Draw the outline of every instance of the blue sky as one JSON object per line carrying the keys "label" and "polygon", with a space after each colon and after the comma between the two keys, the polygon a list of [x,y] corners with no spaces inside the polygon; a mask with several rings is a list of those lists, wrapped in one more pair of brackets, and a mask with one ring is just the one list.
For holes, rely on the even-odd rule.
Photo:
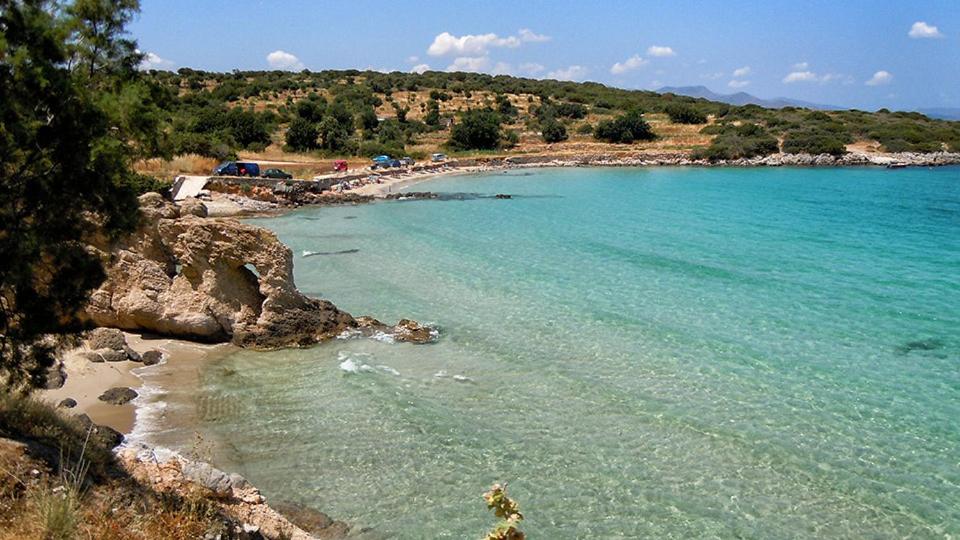
{"label": "blue sky", "polygon": [[191,0],[142,0],[142,12],[130,29],[153,67],[172,69],[183,67],[220,71],[236,69],[377,69],[387,71],[421,69],[479,71],[532,77],[595,81],[619,87],[653,89],[663,86],[704,85],[721,94],[742,91],[767,98],[783,96],[828,104],[869,109],[881,108],[960,107],[960,0],[730,1],[717,0],[621,2],[489,0],[483,2],[427,1]]}

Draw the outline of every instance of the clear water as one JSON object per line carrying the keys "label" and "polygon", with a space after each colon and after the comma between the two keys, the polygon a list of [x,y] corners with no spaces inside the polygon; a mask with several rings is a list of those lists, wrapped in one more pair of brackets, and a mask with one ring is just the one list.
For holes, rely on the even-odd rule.
{"label": "clear water", "polygon": [[[344,339],[307,350],[236,354],[209,367],[197,395],[205,410],[202,430],[223,443],[216,460],[246,475],[272,498],[301,501],[388,538],[476,538],[494,522],[479,496],[490,483],[504,480],[528,517],[523,526],[531,538],[804,537],[940,538],[960,536],[960,169],[663,169],[540,170],[443,179],[416,187],[440,192],[511,193],[512,200],[403,201],[353,207],[309,209],[255,222],[274,230],[294,250],[297,282],[303,291],[330,299],[346,310],[391,321],[405,316],[440,325],[443,338],[429,347]],[[302,253],[346,251],[357,252],[304,257]]]}

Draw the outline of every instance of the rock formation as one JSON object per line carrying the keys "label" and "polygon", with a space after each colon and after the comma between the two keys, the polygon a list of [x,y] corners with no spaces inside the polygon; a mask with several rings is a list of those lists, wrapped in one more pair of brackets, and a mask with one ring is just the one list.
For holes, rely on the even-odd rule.
{"label": "rock formation", "polygon": [[[146,331],[181,338],[213,342],[230,341],[240,346],[262,348],[310,345],[333,337],[347,330],[394,331],[391,327],[364,325],[329,302],[306,297],[294,286],[292,253],[272,232],[234,220],[202,218],[201,201],[189,201],[189,215],[154,192],[141,197],[142,223],[137,233],[109,248],[111,261],[106,282],[93,293],[85,313],[95,325],[135,331]],[[416,332],[409,341],[422,342],[423,332]]]}

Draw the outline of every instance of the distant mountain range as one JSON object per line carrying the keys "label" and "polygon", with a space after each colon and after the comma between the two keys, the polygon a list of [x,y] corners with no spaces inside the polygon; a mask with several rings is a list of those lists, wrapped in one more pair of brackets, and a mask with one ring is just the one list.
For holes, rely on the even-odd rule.
{"label": "distant mountain range", "polygon": [[[781,97],[769,99],[760,98],[744,92],[740,92],[732,94],[720,94],[712,91],[704,86],[687,86],[685,87],[663,87],[657,90],[658,93],[669,93],[720,102],[738,106],[742,105],[753,104],[768,108],[799,107],[817,110],[843,110],[847,108],[832,105],[820,104]],[[923,108],[916,111],[933,118],[956,121],[960,120],[960,108]]]}

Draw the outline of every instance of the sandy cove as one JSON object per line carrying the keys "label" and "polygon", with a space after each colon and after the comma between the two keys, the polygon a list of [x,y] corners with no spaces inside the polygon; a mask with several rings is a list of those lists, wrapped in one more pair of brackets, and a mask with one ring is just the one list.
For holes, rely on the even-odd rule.
{"label": "sandy cove", "polygon": [[143,396],[121,405],[116,405],[97,399],[108,389],[118,387],[129,387],[141,393],[144,385],[143,375],[164,380],[164,388],[175,388],[178,384],[188,382],[189,378],[195,380],[203,366],[238,349],[228,344],[211,345],[144,334],[124,333],[128,346],[141,355],[150,350],[160,350],[165,358],[162,363],[147,367],[143,363],[130,361],[93,363],[80,355],[89,349],[82,347],[66,352],[63,357],[63,364],[66,380],[61,388],[40,391],[37,396],[55,406],[67,397],[76,400],[77,405],[69,410],[73,414],[87,414],[95,424],[108,426],[126,435],[133,434],[139,420],[143,421],[138,407],[142,404]]}

